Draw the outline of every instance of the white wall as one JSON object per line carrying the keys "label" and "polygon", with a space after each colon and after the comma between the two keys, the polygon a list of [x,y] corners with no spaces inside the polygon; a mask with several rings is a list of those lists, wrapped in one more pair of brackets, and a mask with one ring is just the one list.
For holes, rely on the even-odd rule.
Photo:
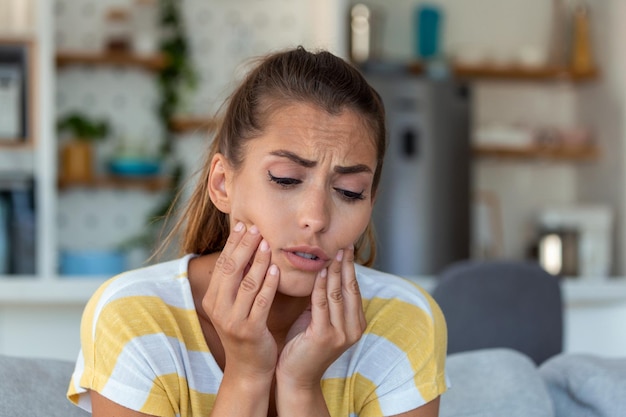
{"label": "white wall", "polygon": [[578,171],[579,197],[581,201],[608,201],[615,210],[616,222],[614,237],[616,243],[614,253],[615,265],[614,272],[617,276],[626,274],[626,257],[622,255],[626,249],[626,222],[624,218],[626,203],[625,185],[626,181],[626,171],[623,166],[626,155],[626,109],[624,105],[626,90],[626,51],[623,40],[626,39],[626,27],[623,23],[626,16],[626,2],[619,0],[593,2],[592,22],[594,29],[594,44],[601,71],[601,81],[587,85],[580,89],[578,99],[580,120],[592,127],[602,150],[601,163],[582,166]]}

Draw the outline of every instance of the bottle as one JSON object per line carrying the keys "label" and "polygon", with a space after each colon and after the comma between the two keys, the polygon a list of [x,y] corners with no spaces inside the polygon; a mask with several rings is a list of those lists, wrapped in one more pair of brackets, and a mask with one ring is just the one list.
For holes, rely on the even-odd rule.
{"label": "bottle", "polygon": [[138,54],[143,55],[150,55],[156,53],[159,47],[159,26],[158,5],[156,0],[135,0],[132,12],[132,33],[133,51]]}
{"label": "bottle", "polygon": [[110,52],[128,52],[131,48],[131,32],[129,11],[125,8],[114,7],[114,8],[109,9],[106,15],[105,38],[105,49]]}
{"label": "bottle", "polygon": [[589,8],[585,5],[579,5],[574,12],[573,31],[573,39],[571,63],[571,68],[574,73],[579,74],[588,74],[593,72],[594,66],[591,48],[589,17]]}

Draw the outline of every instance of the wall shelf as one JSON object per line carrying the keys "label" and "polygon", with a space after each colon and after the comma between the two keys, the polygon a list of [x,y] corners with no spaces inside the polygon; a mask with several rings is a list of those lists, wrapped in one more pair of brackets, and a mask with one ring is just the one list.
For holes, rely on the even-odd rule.
{"label": "wall shelf", "polygon": [[0,149],[5,150],[20,150],[22,149],[27,150],[31,150],[34,148],[32,139],[28,137],[18,140],[1,138],[0,139]]}
{"label": "wall shelf", "polygon": [[598,159],[600,153],[598,149],[595,145],[576,146],[544,146],[538,145],[521,148],[498,146],[492,146],[476,145],[473,150],[474,155],[478,157],[491,158],[522,159],[545,159],[569,161],[593,161]]}
{"label": "wall shelf", "polygon": [[72,188],[114,189],[142,189],[151,192],[155,192],[167,189],[171,183],[170,178],[160,176],[138,177],[126,177],[108,175],[104,176],[97,176],[89,180],[69,180],[60,178],[58,181],[58,186],[60,190],[64,190]]}
{"label": "wall shelf", "polygon": [[[570,69],[552,66],[538,67],[533,68],[517,66],[470,65],[452,64],[452,72],[457,78],[471,80],[498,80],[527,81],[558,81],[581,82],[595,80],[599,75],[597,68],[587,72],[577,72]],[[409,72],[416,74],[422,74],[425,69],[423,63],[419,62],[413,62],[408,65]]]}
{"label": "wall shelf", "polygon": [[215,130],[219,123],[217,119],[208,117],[192,116],[178,116],[170,121],[170,127],[173,132],[178,133],[192,133],[198,131],[202,133],[207,133]]}
{"label": "wall shelf", "polygon": [[103,65],[124,66],[137,67],[152,71],[157,71],[163,68],[166,62],[166,58],[162,55],[158,54],[152,55],[138,55],[127,52],[110,52],[104,51],[98,52],[76,51],[58,51],[56,55],[56,63],[58,67],[62,67],[72,65]]}

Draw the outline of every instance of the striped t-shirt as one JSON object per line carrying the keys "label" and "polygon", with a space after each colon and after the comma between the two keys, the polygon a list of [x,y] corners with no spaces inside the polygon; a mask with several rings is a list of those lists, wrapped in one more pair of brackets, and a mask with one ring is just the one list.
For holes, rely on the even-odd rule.
{"label": "striped t-shirt", "polygon": [[[223,374],[207,346],[195,308],[187,275],[188,263],[193,254],[180,259],[124,273],[105,282],[88,302],[84,312],[81,327],[81,348],[68,391],[68,399],[91,412],[89,390],[94,390],[122,406],[155,416],[207,416],[214,403]],[[449,384],[444,369],[446,349],[446,325],[440,309],[429,295],[409,281],[357,265],[356,272],[362,295],[367,327],[361,339],[340,356],[326,371],[322,380],[323,393],[332,416],[387,416],[402,413],[423,405],[443,393]]]}

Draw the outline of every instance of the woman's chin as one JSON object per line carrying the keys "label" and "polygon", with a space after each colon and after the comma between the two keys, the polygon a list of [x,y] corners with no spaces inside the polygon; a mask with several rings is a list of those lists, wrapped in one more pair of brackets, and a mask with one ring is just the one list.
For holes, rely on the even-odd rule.
{"label": "woman's chin", "polygon": [[278,292],[284,295],[292,297],[310,297],[312,292],[317,274],[292,272],[287,274],[281,275],[278,288]]}

